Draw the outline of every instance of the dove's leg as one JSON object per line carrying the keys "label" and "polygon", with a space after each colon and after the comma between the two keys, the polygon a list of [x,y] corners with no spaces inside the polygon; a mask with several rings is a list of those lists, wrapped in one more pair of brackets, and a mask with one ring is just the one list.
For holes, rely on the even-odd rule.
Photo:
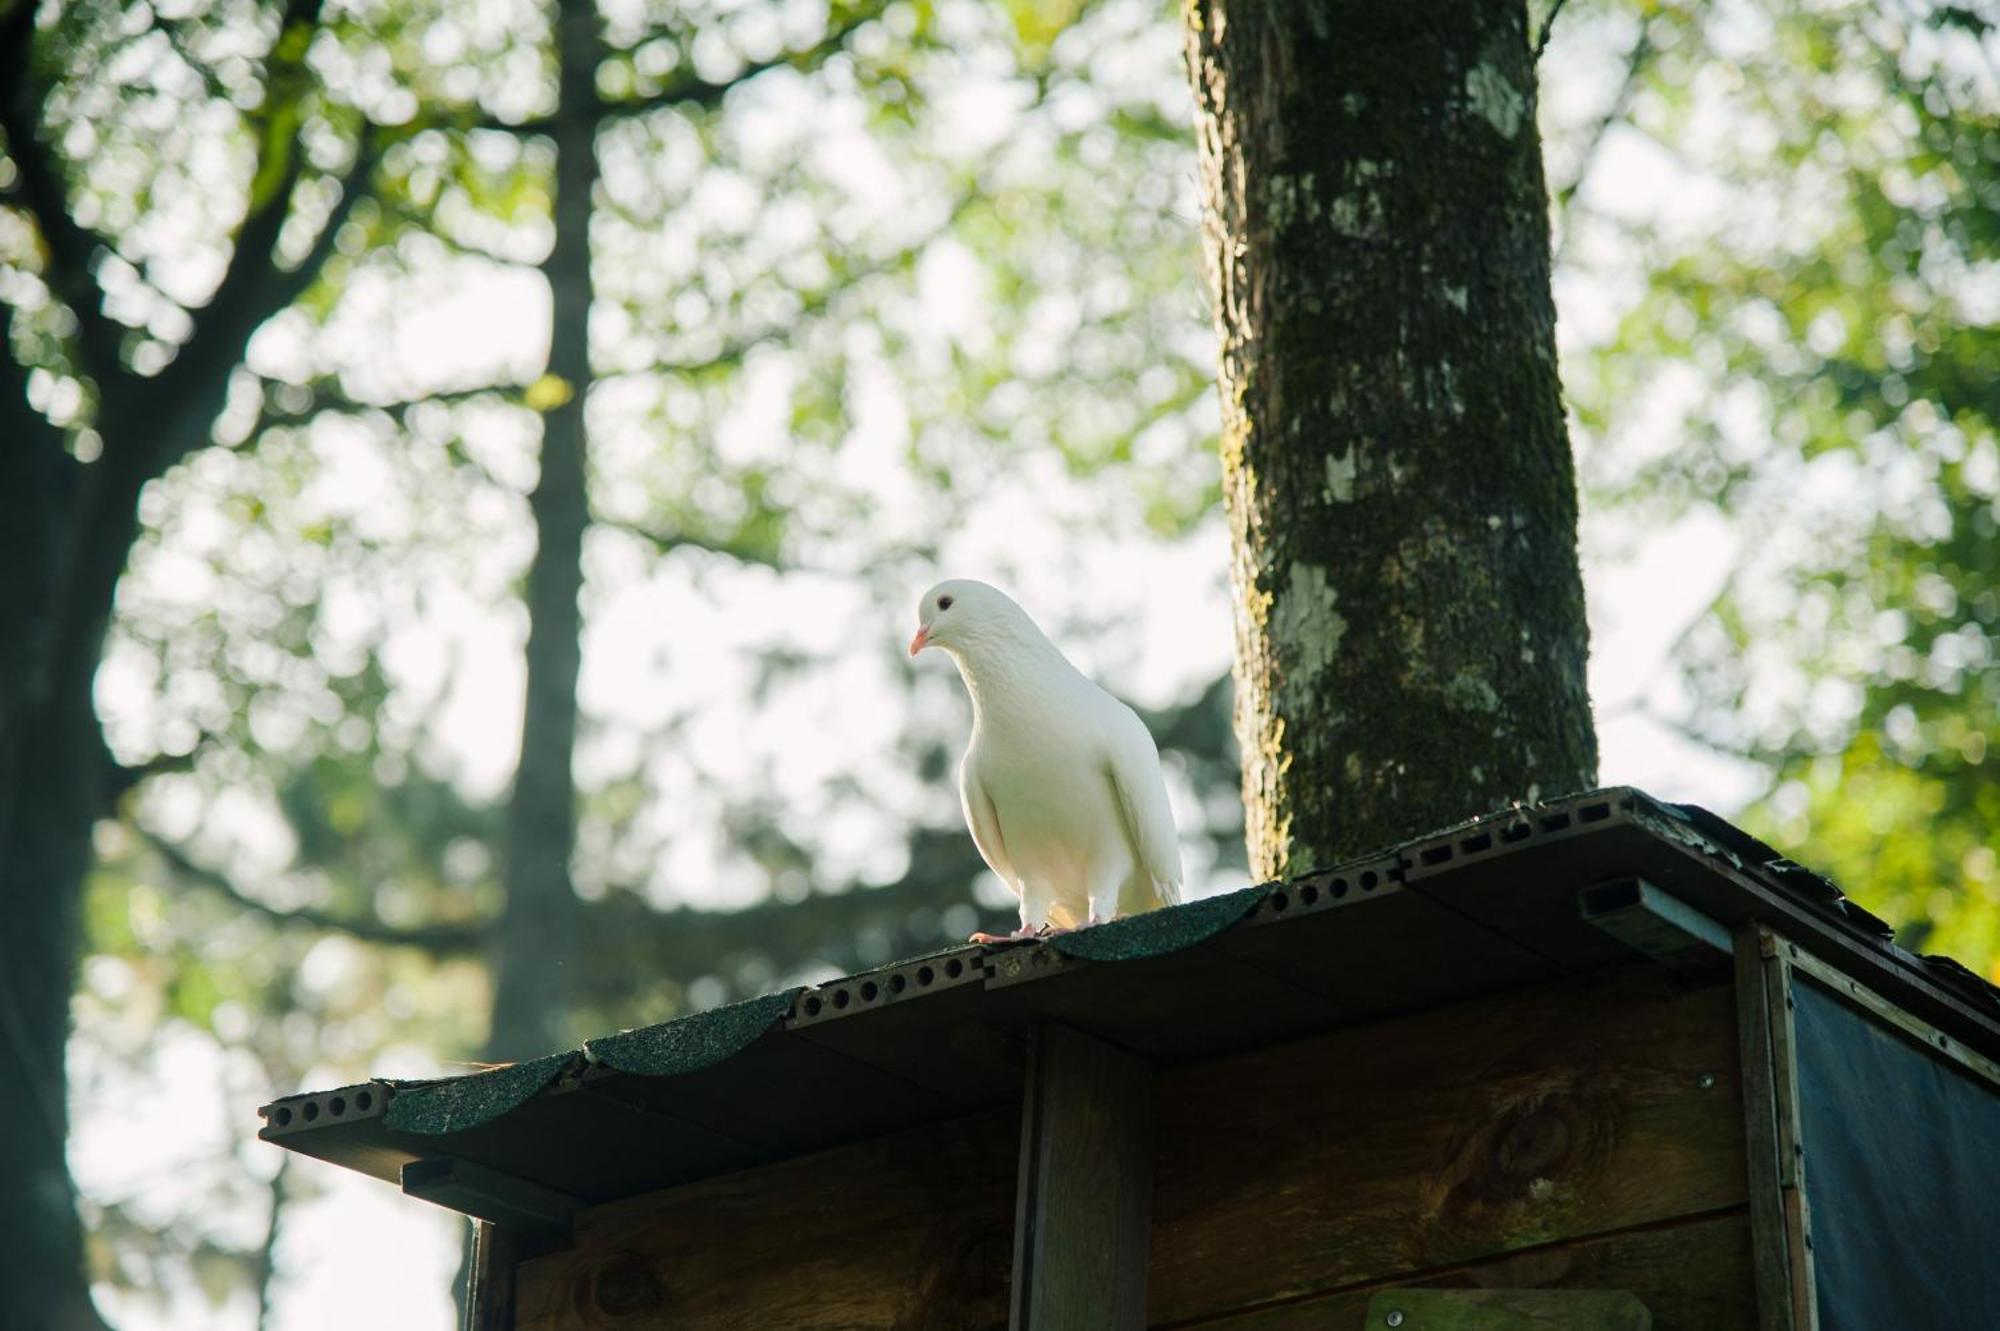
{"label": "dove's leg", "polygon": [[1082,901],[1073,902],[1051,885],[1024,878],[1022,897],[1022,933],[1016,937],[1031,933],[1037,936],[1045,936],[1073,931],[1081,925]]}
{"label": "dove's leg", "polygon": [[1048,921],[1048,897],[1023,882],[1017,886],[1021,901],[1021,927],[1010,934],[994,934],[983,931],[972,934],[969,941],[984,944],[1018,941],[1040,937],[1051,931]]}
{"label": "dove's leg", "polygon": [[996,934],[984,931],[978,931],[969,936],[969,941],[976,944],[994,944],[1026,940],[1042,937],[1044,930],[1024,928],[1008,934]]}
{"label": "dove's leg", "polygon": [[1069,933],[1086,925],[1087,897],[1069,897],[1053,894],[1042,915],[1044,922],[1041,932],[1045,935]]}

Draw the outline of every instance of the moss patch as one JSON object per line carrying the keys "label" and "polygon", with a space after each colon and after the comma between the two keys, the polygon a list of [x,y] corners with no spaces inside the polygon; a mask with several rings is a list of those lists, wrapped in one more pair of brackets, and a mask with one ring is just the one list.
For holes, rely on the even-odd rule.
{"label": "moss patch", "polygon": [[789,1012],[800,988],[794,987],[780,992],[690,1015],[669,1022],[588,1041],[584,1048],[591,1061],[623,1072],[651,1076],[681,1075],[707,1068],[743,1050]]}
{"label": "moss patch", "polygon": [[444,1134],[474,1128],[508,1112],[546,1088],[580,1052],[572,1050],[509,1066],[441,1081],[397,1094],[384,1115],[385,1125],[394,1130],[426,1135]]}
{"label": "moss patch", "polygon": [[1273,887],[1267,884],[1243,889],[1183,905],[1155,910],[1052,938],[1051,945],[1064,955],[1091,961],[1124,961],[1167,954],[1197,944],[1232,926],[1253,911]]}

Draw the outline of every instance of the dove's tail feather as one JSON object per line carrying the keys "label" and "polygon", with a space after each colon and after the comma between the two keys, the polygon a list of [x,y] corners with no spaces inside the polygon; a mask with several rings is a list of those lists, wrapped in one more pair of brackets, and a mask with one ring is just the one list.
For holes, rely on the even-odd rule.
{"label": "dove's tail feather", "polygon": [[1142,913],[1163,907],[1181,904],[1179,884],[1158,879],[1143,868],[1134,870],[1122,885],[1118,897],[1118,916],[1123,917]]}

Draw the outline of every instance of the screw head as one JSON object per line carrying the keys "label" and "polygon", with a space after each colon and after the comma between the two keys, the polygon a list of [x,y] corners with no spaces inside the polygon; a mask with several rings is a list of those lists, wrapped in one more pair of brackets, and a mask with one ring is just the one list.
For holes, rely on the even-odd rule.
{"label": "screw head", "polygon": [[1401,1327],[1405,1321],[1404,1313],[1400,1310],[1391,1310],[1386,1314],[1385,1323],[1392,1328]]}
{"label": "screw head", "polygon": [[1702,1072],[1697,1078],[1697,1084],[1700,1089],[1711,1089],[1716,1085],[1717,1077],[1713,1072]]}

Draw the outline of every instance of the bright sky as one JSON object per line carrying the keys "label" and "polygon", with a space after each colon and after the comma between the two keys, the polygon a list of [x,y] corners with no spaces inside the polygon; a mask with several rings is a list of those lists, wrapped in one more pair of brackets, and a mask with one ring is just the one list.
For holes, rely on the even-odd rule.
{"label": "bright sky", "polygon": [[[1077,537],[1073,519],[1094,499],[1046,460],[997,486],[947,544],[947,574],[994,575],[1051,625],[1077,662],[1143,703],[1167,703],[1226,667],[1231,646],[1222,525],[1212,520],[1173,547],[1115,528]],[[1734,562],[1737,538],[1712,518],[1637,539],[1585,514],[1585,575],[1593,637],[1590,685],[1599,716],[1603,779],[1731,811],[1761,788],[1758,775],[1686,742],[1653,715],[1682,715],[1665,653],[1709,601]],[[233,1153],[252,1177],[269,1177],[279,1153],[249,1138],[254,1105],[293,1088],[258,1086],[254,1064],[231,1062],[210,1040],[168,1032],[137,1071],[76,1049],[73,1164],[86,1196],[154,1198],[163,1217],[185,1207],[198,1162]],[[677,706],[732,699],[760,639],[743,607],[693,595],[683,580],[654,574],[630,541],[600,532],[588,551],[593,581],[582,690],[585,711],[613,722],[578,755],[582,780],[631,766],[638,740]],[[278,1251],[277,1326],[292,1331],[383,1325],[442,1329],[452,1324],[446,1285],[459,1259],[461,1220],[346,1171],[300,1159],[290,1175],[316,1195],[289,1208]],[[402,688],[425,705],[467,788],[490,795],[505,787],[517,741],[521,683],[519,615],[492,612],[497,595],[479,579],[509,577],[511,531],[487,566],[462,580],[442,573],[390,653]],[[370,278],[349,291],[337,329],[379,343],[382,364],[420,385],[475,382],[501,364],[532,375],[545,349],[547,294],[534,274],[490,269],[479,279],[408,287]],[[828,708],[809,694],[779,699],[762,715],[728,711],[687,733],[712,773],[782,737],[788,756],[779,793],[803,817],[858,753],[883,764],[901,726],[868,707]],[[891,605],[834,578],[739,581],[806,643],[905,642],[919,585]],[[1596,169],[1588,200],[1636,216],[1680,217],[1712,200],[1638,137],[1612,134]],[[339,521],[418,524],[363,438],[331,453],[306,500]],[[840,452],[854,482],[893,494],[901,484],[903,412],[887,379],[855,393],[856,435]],[[939,338],[976,336],[977,263],[946,246],[920,270],[918,324]],[[1631,276],[1571,269],[1557,290],[1564,347],[1606,336],[1631,288]],[[98,687],[113,737],[141,749],[156,737],[155,680],[137,659],[114,655]],[[242,1302],[214,1312],[194,1289],[171,1289],[168,1305],[111,1299],[107,1308],[123,1331],[253,1325],[256,1310]],[[192,514],[151,585],[201,602],[208,588],[201,543],[227,536]],[[819,844],[834,872],[876,873],[889,826],[849,812]],[[685,898],[726,905],[746,892],[690,833],[670,842],[663,875],[712,885]],[[1575,116],[1607,95],[1601,76],[1559,37],[1550,55],[1552,114]],[[968,138],[1001,139],[1012,93],[983,98],[969,82],[951,104]],[[470,441],[490,469],[516,480],[532,476],[532,442],[496,422],[491,437]],[[884,670],[908,668],[886,649],[838,665],[840,689],[891,698]],[[245,855],[283,862],[282,837],[243,811]],[[328,587],[362,633],[374,613],[369,587]],[[275,364],[307,354],[281,323],[255,351]],[[854,155],[844,170],[879,174],[855,125],[830,129]],[[736,419],[744,448],[783,434],[783,419]],[[1094,599],[1109,597],[1123,609],[1112,632],[1091,632]],[[910,802],[950,800],[949,792],[894,786],[894,773],[881,778]],[[616,458],[652,445],[612,433],[602,456]],[[1060,541],[1074,561],[1037,563],[1032,552]],[[261,1226],[261,1202],[221,1196],[216,1205],[239,1207]],[[504,510],[472,518],[503,533],[519,512]],[[482,667],[446,676],[442,663],[458,656]],[[670,638],[676,662],[664,678],[660,661]],[[896,520],[921,523],[924,513],[905,508]]]}

